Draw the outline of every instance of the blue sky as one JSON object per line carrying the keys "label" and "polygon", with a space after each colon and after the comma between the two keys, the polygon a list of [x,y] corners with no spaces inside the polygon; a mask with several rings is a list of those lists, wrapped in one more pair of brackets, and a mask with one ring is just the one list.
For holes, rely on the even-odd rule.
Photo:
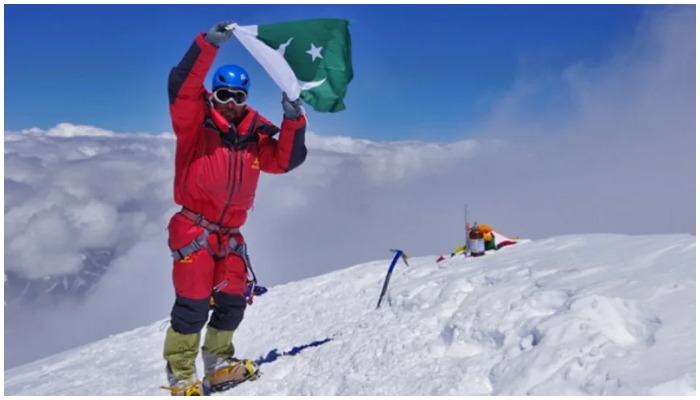
{"label": "blue sky", "polygon": [[[232,19],[242,25],[321,17],[350,19],[355,77],[346,96],[347,110],[334,114],[310,113],[312,130],[321,134],[340,135],[377,140],[415,139],[440,141],[461,138],[488,116],[494,104],[518,82],[524,79],[544,79],[551,82],[530,106],[535,110],[545,108],[565,113],[567,104],[561,77],[563,69],[580,62],[590,66],[612,57],[615,48],[629,42],[646,11],[660,6],[636,5],[401,5],[395,6],[331,5],[5,5],[5,129],[49,128],[61,122],[91,125],[118,132],[160,133],[171,130],[167,108],[166,83],[169,69],[179,61],[198,31],[206,31],[219,20]],[[248,69],[252,76],[251,104],[277,123],[281,117],[278,88],[235,38],[223,46],[214,64],[237,63]]]}

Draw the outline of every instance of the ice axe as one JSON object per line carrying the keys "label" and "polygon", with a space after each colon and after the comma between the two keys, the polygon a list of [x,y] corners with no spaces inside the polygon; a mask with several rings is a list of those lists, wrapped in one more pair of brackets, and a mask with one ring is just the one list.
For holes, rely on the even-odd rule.
{"label": "ice axe", "polygon": [[408,268],[409,265],[407,261],[408,257],[402,250],[398,249],[390,249],[391,252],[395,252],[395,255],[391,263],[386,276],[380,296],[377,304],[377,308],[379,308],[382,300],[387,291],[390,280],[391,275],[396,264],[400,257]]}

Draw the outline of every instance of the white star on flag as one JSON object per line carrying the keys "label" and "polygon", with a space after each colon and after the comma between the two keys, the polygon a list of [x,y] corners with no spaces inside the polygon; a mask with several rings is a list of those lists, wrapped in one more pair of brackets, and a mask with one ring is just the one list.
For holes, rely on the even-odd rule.
{"label": "white star on flag", "polygon": [[317,47],[312,43],[311,42],[311,47],[306,53],[311,55],[312,59],[312,63],[317,58],[324,58],[321,54],[321,49],[322,51],[323,47]]}

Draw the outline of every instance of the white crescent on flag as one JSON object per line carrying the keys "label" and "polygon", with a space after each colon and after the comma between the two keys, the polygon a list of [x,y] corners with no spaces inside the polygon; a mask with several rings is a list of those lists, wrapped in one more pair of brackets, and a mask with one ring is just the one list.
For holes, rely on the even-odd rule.
{"label": "white crescent on flag", "polygon": [[[319,86],[325,82],[326,78],[321,79],[323,80],[317,81],[312,81],[308,82],[297,79],[301,91],[308,90],[312,89]],[[292,41],[295,37],[290,37],[285,43],[281,44],[277,50],[278,53],[284,56],[286,48]]]}

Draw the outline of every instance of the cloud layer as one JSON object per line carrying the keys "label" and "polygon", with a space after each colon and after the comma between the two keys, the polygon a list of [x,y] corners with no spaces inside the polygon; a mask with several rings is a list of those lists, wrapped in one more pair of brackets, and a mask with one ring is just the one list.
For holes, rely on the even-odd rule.
{"label": "cloud layer", "polygon": [[[465,132],[465,139],[452,143],[401,142],[381,143],[308,133],[309,158],[300,168],[287,175],[261,177],[256,204],[244,229],[256,272],[262,285],[274,285],[346,267],[362,261],[390,258],[389,248],[398,247],[413,255],[444,254],[463,242],[464,204],[469,203],[469,220],[489,224],[509,235],[536,238],[573,233],[695,233],[695,18],[693,9],[681,8],[647,16],[632,41],[612,50],[610,58],[593,66],[583,61],[547,79],[522,81],[494,109],[488,123]],[[90,249],[113,249],[112,265],[81,303],[33,312],[29,319],[20,306],[6,309],[6,323],[13,320],[15,351],[4,359],[9,365],[39,355],[167,317],[173,296],[165,228],[176,207],[172,201],[173,156],[175,143],[173,135],[116,134],[100,128],[65,123],[48,130],[5,131],[5,272],[27,279],[68,276],[82,269]],[[551,108],[532,109],[531,104],[554,81],[567,100]],[[53,329],[50,344],[40,327]]]}

